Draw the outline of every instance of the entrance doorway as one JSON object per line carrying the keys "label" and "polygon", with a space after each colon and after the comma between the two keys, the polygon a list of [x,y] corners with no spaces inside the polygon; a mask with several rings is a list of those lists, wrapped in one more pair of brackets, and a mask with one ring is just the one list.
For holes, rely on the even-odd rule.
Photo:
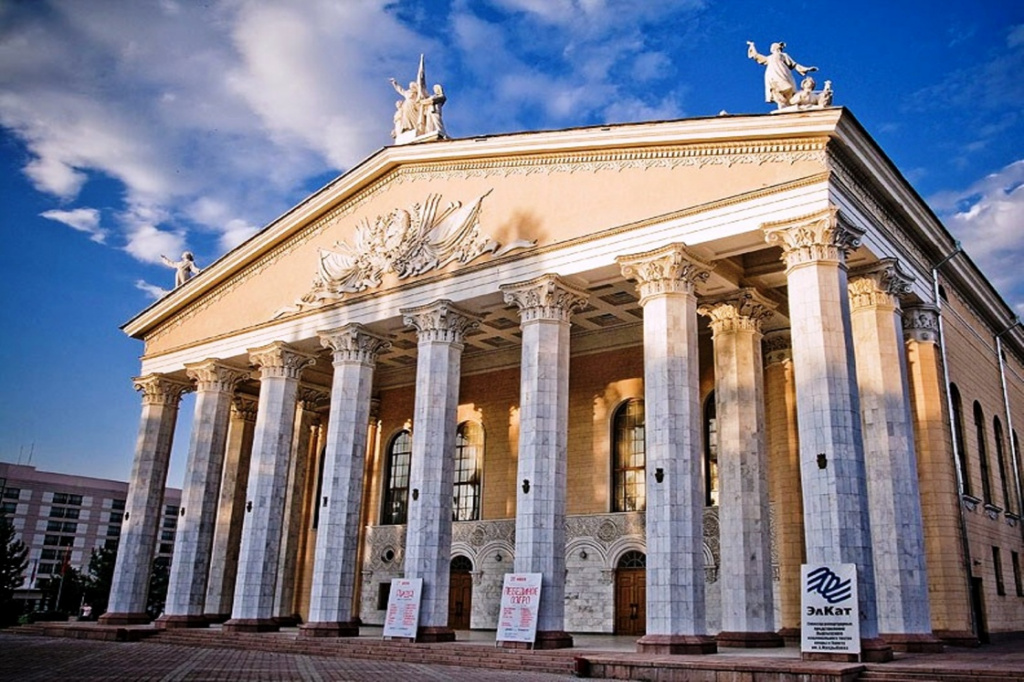
{"label": "entrance doorway", "polygon": [[615,626],[614,631],[616,635],[643,636],[646,631],[646,555],[638,551],[628,551],[618,560],[615,576]]}
{"label": "entrance doorway", "polygon": [[454,630],[470,630],[472,598],[472,561],[466,557],[459,555],[452,559],[450,565],[450,581],[448,626]]}

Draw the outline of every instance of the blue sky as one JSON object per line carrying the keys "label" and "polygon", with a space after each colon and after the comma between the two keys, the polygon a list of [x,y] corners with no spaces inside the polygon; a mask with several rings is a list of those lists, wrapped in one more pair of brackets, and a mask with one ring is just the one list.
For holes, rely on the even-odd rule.
{"label": "blue sky", "polygon": [[[740,0],[287,0],[186,2],[171,0],[0,1],[0,228],[5,246],[0,289],[4,332],[0,340],[0,460],[30,462],[42,469],[128,479],[141,403],[129,380],[138,372],[142,343],[126,337],[118,328],[173,284],[173,273],[158,261],[191,249],[203,267],[306,196],[389,141],[395,95],[387,79],[413,80],[419,54],[426,54],[428,80],[446,87],[445,123],[452,137],[729,113],[764,113],[762,68],[746,58],[747,39],[767,53],[771,41],[786,41],[789,54],[834,83],[835,104],[849,108],[1019,313],[1024,314],[1024,3],[1017,0],[879,0],[775,3]],[[179,485],[186,455],[192,400],[183,401],[170,481]]]}

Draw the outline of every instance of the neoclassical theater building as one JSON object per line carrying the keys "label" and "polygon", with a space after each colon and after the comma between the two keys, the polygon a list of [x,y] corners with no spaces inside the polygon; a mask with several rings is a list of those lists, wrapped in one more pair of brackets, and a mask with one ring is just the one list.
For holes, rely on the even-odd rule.
{"label": "neoclassical theater building", "polygon": [[1023,629],[1020,429],[1024,428],[1024,334],[1011,309],[848,110],[832,107],[772,115],[736,115],[420,142],[382,148],[124,325],[145,347],[138,379],[141,421],[107,624],[144,621],[147,586],[180,397],[195,391],[195,409],[163,627],[223,624],[226,630],[263,631],[298,622],[303,636],[346,636],[383,621],[391,578],[423,578],[419,638],[449,640],[456,630],[496,628],[503,576],[511,571],[543,574],[537,646],[572,646],[572,632],[634,634],[642,652],[708,652],[719,646],[772,646],[799,633],[802,562],[855,563],[865,651],[926,650]]}

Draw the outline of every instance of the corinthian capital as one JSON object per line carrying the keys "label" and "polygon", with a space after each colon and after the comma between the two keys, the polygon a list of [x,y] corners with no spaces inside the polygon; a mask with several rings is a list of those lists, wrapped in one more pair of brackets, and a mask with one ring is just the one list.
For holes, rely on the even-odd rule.
{"label": "corinthian capital", "polygon": [[765,367],[774,364],[792,361],[792,344],[791,333],[789,329],[782,329],[768,332],[764,337],[762,346],[765,357]]}
{"label": "corinthian capital", "polygon": [[761,332],[761,321],[772,317],[777,304],[762,296],[754,288],[743,288],[725,295],[712,298],[701,303],[696,312],[709,318],[713,334],[743,331]]}
{"label": "corinthian capital", "polygon": [[858,247],[864,232],[839,220],[838,208],[831,207],[818,213],[794,219],[769,223],[762,225],[767,243],[779,245],[783,250],[787,269],[806,263],[822,261],[844,263],[848,252]]}
{"label": "corinthian capital", "polygon": [[675,243],[652,251],[632,255],[620,256],[616,260],[624,277],[636,280],[641,306],[652,296],[669,293],[682,293],[695,294],[695,285],[706,281],[716,265],[705,261],[693,254],[682,244]]}
{"label": "corinthian capital", "polygon": [[133,382],[135,389],[143,393],[143,405],[161,405],[176,406],[184,394],[192,391],[193,387],[191,383],[170,378],[164,375],[156,374],[151,374],[134,378]]}
{"label": "corinthian capital", "polygon": [[197,390],[201,392],[213,391],[222,392],[232,392],[238,383],[248,378],[249,372],[220,362],[212,358],[204,361],[195,363],[189,363],[185,365],[187,375],[197,383]]}
{"label": "corinthian capital", "polygon": [[903,327],[906,338],[921,342],[936,343],[939,335],[939,313],[938,308],[932,305],[925,304],[907,308],[903,314]]}
{"label": "corinthian capital", "polygon": [[370,365],[375,365],[378,355],[391,349],[391,341],[383,337],[372,333],[360,324],[349,324],[339,328],[318,332],[322,346],[333,350],[333,362],[335,366],[341,363],[356,363]]}
{"label": "corinthian capital", "polygon": [[435,341],[462,344],[466,333],[478,327],[480,322],[479,316],[459,308],[450,300],[443,299],[424,306],[401,310],[404,323],[417,331],[419,341]]}
{"label": "corinthian capital", "polygon": [[914,276],[903,271],[897,258],[883,258],[876,263],[856,269],[850,272],[848,287],[852,309],[883,306],[899,310],[899,297],[909,292]]}
{"label": "corinthian capital", "polygon": [[545,320],[568,321],[574,311],[581,309],[586,305],[590,295],[583,289],[573,286],[557,275],[548,274],[528,281],[504,285],[498,288],[503,292],[506,305],[515,305],[519,308],[521,321]]}
{"label": "corinthian capital", "polygon": [[244,420],[250,422],[255,422],[257,414],[258,404],[258,400],[253,396],[239,394],[235,394],[232,400],[232,412]]}
{"label": "corinthian capital", "polygon": [[298,379],[303,369],[314,364],[317,360],[314,355],[298,351],[282,342],[274,342],[265,346],[249,350],[250,362],[260,368],[261,378],[279,377]]}

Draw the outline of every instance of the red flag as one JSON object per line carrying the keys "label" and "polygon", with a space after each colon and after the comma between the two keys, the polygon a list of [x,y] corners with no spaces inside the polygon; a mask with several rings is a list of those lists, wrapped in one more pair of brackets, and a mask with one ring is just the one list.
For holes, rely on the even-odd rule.
{"label": "red flag", "polygon": [[72,547],[68,546],[65,553],[62,561],[60,573],[63,578],[66,572],[69,567]]}
{"label": "red flag", "polygon": [[38,559],[33,560],[31,575],[29,582],[30,587],[34,585],[36,577],[38,564]]}

